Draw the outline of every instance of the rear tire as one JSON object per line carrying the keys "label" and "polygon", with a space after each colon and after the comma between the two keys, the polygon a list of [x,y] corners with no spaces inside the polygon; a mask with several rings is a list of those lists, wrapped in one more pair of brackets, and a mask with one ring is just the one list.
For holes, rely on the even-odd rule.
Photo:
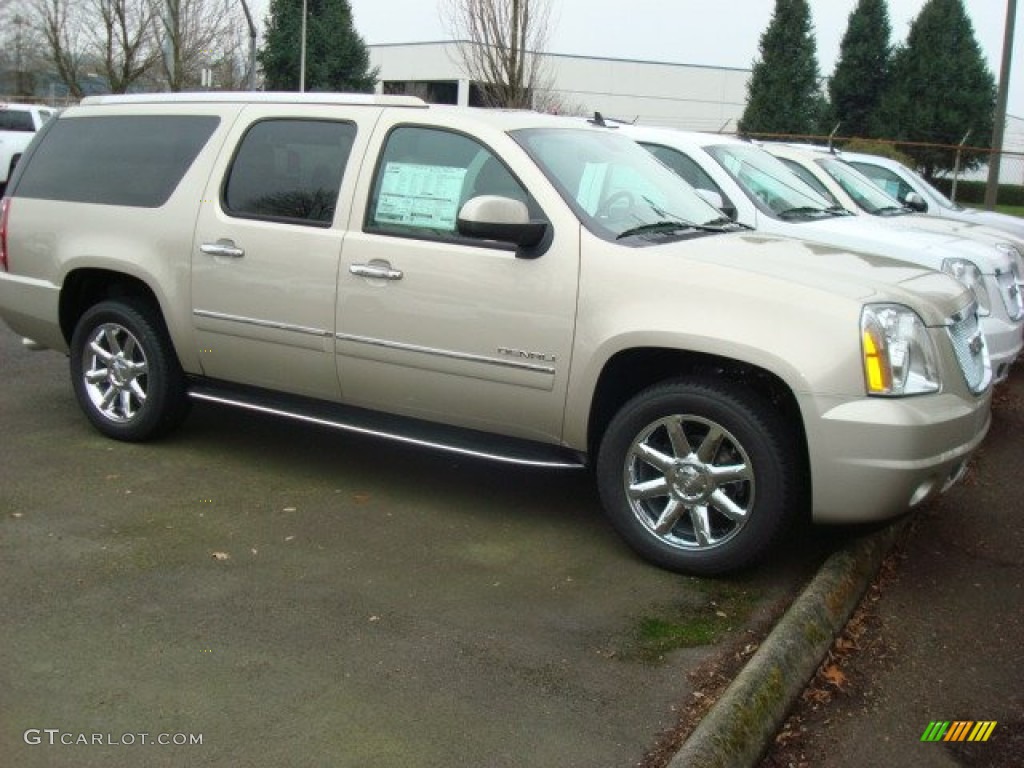
{"label": "rear tire", "polygon": [[164,434],[180,424],[187,414],[189,405],[184,376],[160,314],[145,300],[130,297],[100,302],[84,312],[75,329],[70,346],[70,368],[75,393],[81,407],[94,426],[107,437],[127,441],[144,441]]}
{"label": "rear tire", "polygon": [[795,518],[803,499],[799,455],[794,435],[777,410],[749,389],[729,382],[693,378],[675,380],[651,387],[627,402],[613,418],[601,442],[597,461],[598,485],[605,511],[614,527],[640,556],[671,571],[709,576],[750,566],[766,554]]}

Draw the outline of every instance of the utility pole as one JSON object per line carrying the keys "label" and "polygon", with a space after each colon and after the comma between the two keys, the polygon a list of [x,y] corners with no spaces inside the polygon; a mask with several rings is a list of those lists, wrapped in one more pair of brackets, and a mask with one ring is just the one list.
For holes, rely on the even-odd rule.
{"label": "utility pole", "polygon": [[249,90],[256,90],[256,51],[257,31],[246,0],[240,0],[249,30],[250,39],[249,52],[249,62],[248,85]]}
{"label": "utility pole", "polygon": [[301,35],[300,50],[300,92],[305,92],[306,72],[307,15],[307,0],[303,0],[302,5]]}
{"label": "utility pole", "polygon": [[998,195],[1001,155],[1003,144],[1013,46],[1014,31],[1017,5],[1016,0],[1008,0],[1001,68],[994,119],[994,126],[988,176],[984,204],[986,209],[991,210],[995,207]]}

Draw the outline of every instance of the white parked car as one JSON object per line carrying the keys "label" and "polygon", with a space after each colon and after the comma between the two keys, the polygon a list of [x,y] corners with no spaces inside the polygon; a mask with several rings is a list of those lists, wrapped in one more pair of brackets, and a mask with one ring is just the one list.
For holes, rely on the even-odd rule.
{"label": "white parked car", "polygon": [[53,116],[54,110],[40,105],[0,102],[0,194],[2,194],[18,160],[36,133],[49,118]]}
{"label": "white parked car", "polygon": [[1003,380],[1024,345],[1024,320],[1020,312],[1019,289],[1013,278],[1000,282],[998,275],[1011,275],[1014,261],[1010,253],[995,246],[947,234],[910,230],[900,231],[851,214],[826,199],[763,148],[734,137],[641,126],[612,124],[607,129],[628,135],[669,166],[735,221],[760,232],[785,235],[844,249],[851,249],[911,262],[954,275],[973,292],[982,312],[982,327],[989,345],[996,382]]}
{"label": "white parked car", "polygon": [[916,172],[897,161],[871,154],[844,152],[844,159],[859,170],[890,195],[917,211],[930,216],[955,219],[972,223],[977,223],[1003,230],[1024,239],[1024,219],[997,212],[961,206],[951,200]]}
{"label": "white parked car", "polygon": [[1024,314],[1024,240],[1008,232],[977,223],[924,215],[903,204],[888,194],[846,161],[842,153],[830,151],[823,147],[769,143],[761,143],[762,147],[779,159],[802,179],[828,199],[855,215],[872,216],[874,221],[898,230],[922,230],[955,235],[994,246],[1010,254],[1012,275],[997,272],[996,278],[1007,290],[1006,295],[1011,301],[1016,294],[1018,314]]}

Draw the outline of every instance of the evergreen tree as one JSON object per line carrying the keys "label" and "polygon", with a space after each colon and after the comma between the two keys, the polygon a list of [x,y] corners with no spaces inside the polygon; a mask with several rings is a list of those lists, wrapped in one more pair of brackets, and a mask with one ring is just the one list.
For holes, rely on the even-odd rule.
{"label": "evergreen tree", "polygon": [[806,0],[776,0],[773,16],[760,41],[760,60],[755,61],[748,87],[748,100],[739,128],[744,133],[812,134],[817,131],[824,107],[824,99],[819,86],[820,77],[809,7]]}
{"label": "evergreen tree", "polygon": [[[370,69],[368,51],[361,37],[354,29],[349,0],[307,0],[306,69],[305,87],[307,91],[372,92],[377,79],[377,69]],[[266,26],[265,44],[258,54],[268,90],[296,91],[300,89],[300,61],[302,0],[271,0]]]}
{"label": "evergreen tree", "polygon": [[[995,79],[987,66],[962,0],[928,0],[911,26],[906,44],[896,50],[893,58],[890,82],[883,99],[878,134],[897,140],[957,145],[970,130],[970,145],[987,146],[991,139],[996,91]],[[954,167],[956,150],[931,147],[907,147],[906,152],[912,156],[922,172],[929,177]],[[962,160],[967,167],[978,164],[979,157],[966,157]]]}
{"label": "evergreen tree", "polygon": [[885,0],[860,0],[849,16],[847,29],[841,42],[839,58],[829,85],[831,109],[830,122],[842,124],[840,130],[845,136],[870,137],[874,126],[874,117],[879,108],[887,81],[892,51],[890,44],[891,26]]}

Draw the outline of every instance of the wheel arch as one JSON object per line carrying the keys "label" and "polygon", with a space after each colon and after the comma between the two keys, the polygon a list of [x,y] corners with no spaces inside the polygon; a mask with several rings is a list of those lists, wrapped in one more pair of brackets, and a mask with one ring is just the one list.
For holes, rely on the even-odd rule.
{"label": "wheel arch", "polygon": [[89,308],[102,301],[121,298],[134,298],[148,301],[164,317],[163,308],[156,294],[145,281],[135,276],[111,270],[96,268],[78,268],[68,273],[63,280],[59,302],[59,319],[62,335],[69,345],[78,321]]}
{"label": "wheel arch", "polygon": [[700,352],[661,348],[633,348],[618,352],[607,361],[598,378],[590,407],[587,437],[588,454],[593,458],[609,424],[617,411],[630,399],[648,387],[675,378],[686,376],[724,379],[751,392],[770,406],[779,410],[793,430],[792,436],[809,483],[810,479],[807,437],[803,416],[794,392],[780,376],[765,368],[741,360]]}

